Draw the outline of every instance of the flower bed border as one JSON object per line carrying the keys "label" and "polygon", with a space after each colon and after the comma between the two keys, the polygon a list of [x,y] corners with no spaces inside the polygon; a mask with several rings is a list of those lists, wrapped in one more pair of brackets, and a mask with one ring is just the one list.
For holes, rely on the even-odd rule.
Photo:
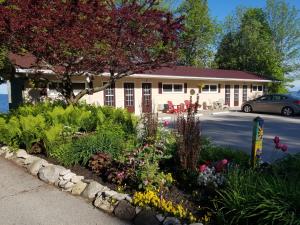
{"label": "flower bed border", "polygon": [[[86,179],[82,176],[79,176],[67,169],[59,165],[55,165],[48,162],[44,159],[28,154],[25,150],[21,149],[14,151],[8,146],[2,146],[0,149],[0,156],[4,155],[4,158],[12,161],[20,166],[25,167],[29,173],[37,177],[41,180],[47,183],[55,186],[63,191],[69,192],[73,195],[83,197],[91,203],[97,208],[105,212],[115,216],[121,219],[131,221],[135,225],[141,225],[148,224],[146,220],[158,222],[155,224],[170,225],[181,225],[181,222],[177,219],[173,217],[165,217],[149,208],[143,209],[137,207],[132,204],[132,199],[129,195],[117,192],[91,179]],[[193,223],[192,225],[204,225],[201,223]]]}

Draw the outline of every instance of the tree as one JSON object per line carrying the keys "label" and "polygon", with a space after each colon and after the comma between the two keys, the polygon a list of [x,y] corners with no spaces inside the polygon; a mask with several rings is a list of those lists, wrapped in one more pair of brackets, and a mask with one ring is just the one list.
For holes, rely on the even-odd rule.
{"label": "tree", "polygon": [[285,90],[283,85],[285,81],[283,68],[282,66],[280,54],[278,53],[272,37],[272,32],[269,26],[263,9],[254,8],[245,10],[238,28],[226,34],[223,38],[218,49],[215,60],[219,68],[224,69],[229,69],[242,70],[252,72],[264,77],[279,81],[282,83],[274,83],[270,87],[270,91],[275,92],[284,92]]}
{"label": "tree", "polygon": [[267,0],[267,5],[265,10],[269,26],[270,26],[277,50],[281,55],[285,70],[285,72],[291,72],[299,69],[300,63],[300,22],[299,11],[295,7],[288,4],[283,0]]}
{"label": "tree", "polygon": [[4,80],[7,79],[9,74],[11,74],[13,71],[12,65],[10,63],[8,57],[7,49],[3,46],[0,46],[0,84],[6,81]]}
{"label": "tree", "polygon": [[[43,0],[7,0],[0,5],[0,40],[5,41],[10,50],[15,52],[24,51],[32,53],[37,59],[36,67],[40,68],[45,66],[55,72],[62,85],[57,89],[65,98],[69,104],[77,103],[84,95],[101,91],[119,79],[149,69],[153,69],[166,64],[172,63],[176,60],[178,44],[178,34],[181,27],[180,18],[174,19],[172,14],[156,9],[157,0],[135,1],[117,1],[109,0],[105,1],[93,0],[55,0],[51,1]],[[103,86],[81,91],[75,96],[72,86],[72,77],[82,75],[93,76],[104,72],[109,72],[109,81]]]}
{"label": "tree", "polygon": [[190,65],[200,67],[210,67],[210,63],[214,54],[212,49],[215,39],[217,31],[217,26],[215,22],[210,18],[207,0],[184,0],[177,10],[180,15],[184,16],[185,20],[184,19],[185,28],[181,36],[181,42],[186,44],[184,46],[181,50],[181,63],[185,65]]}

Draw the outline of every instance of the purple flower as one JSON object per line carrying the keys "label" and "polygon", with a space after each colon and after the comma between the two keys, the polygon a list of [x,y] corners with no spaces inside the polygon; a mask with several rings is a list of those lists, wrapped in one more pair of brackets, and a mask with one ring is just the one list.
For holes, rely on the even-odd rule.
{"label": "purple flower", "polygon": [[281,139],[277,136],[275,136],[273,140],[275,144],[279,144],[280,140]]}
{"label": "purple flower", "polygon": [[288,146],[284,144],[281,146],[281,150],[284,152],[286,152],[288,150]]}

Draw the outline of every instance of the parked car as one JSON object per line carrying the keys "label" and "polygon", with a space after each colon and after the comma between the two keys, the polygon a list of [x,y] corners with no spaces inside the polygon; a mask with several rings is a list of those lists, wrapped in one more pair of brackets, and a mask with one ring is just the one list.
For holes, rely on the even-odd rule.
{"label": "parked car", "polygon": [[295,114],[300,114],[300,95],[296,94],[272,94],[268,95],[264,95],[258,98],[244,102],[241,108],[243,110],[242,111],[247,113],[254,112],[280,113],[285,116],[291,116]]}

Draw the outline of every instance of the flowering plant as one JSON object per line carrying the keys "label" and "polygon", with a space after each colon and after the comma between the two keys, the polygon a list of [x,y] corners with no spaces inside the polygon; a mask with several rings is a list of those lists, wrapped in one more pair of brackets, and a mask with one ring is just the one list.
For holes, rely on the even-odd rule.
{"label": "flowering plant", "polygon": [[226,159],[224,159],[219,161],[214,165],[210,166],[206,164],[203,164],[199,166],[198,184],[201,186],[213,186],[214,188],[218,188],[218,187],[223,185],[225,181],[225,178],[221,172],[223,172],[225,168],[228,164],[228,160]]}
{"label": "flowering plant", "polygon": [[288,146],[285,144],[281,144],[280,142],[280,138],[277,136],[275,136],[273,140],[275,144],[275,149],[280,149],[284,152],[286,152],[288,150]]}

